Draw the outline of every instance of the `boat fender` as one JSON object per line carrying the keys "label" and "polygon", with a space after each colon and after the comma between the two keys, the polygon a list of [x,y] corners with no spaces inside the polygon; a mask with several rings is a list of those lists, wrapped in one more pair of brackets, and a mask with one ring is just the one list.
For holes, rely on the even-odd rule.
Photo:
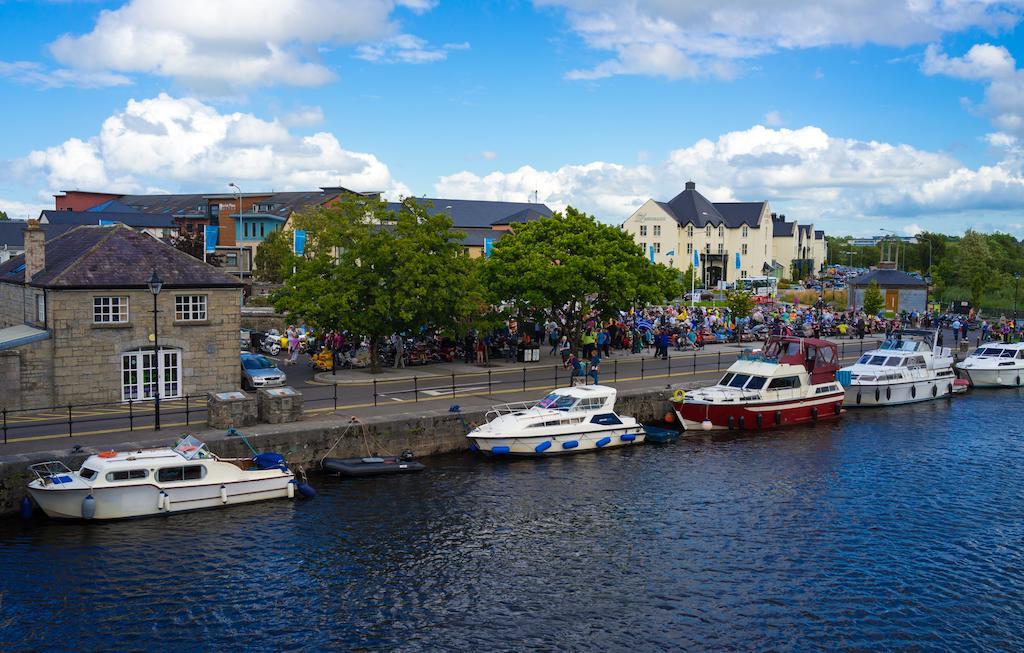
{"label": "boat fender", "polygon": [[673,392],[672,398],[673,402],[679,403],[683,403],[685,398],[685,391],[682,389],[678,389]]}
{"label": "boat fender", "polygon": [[171,512],[172,502],[171,497],[165,493],[164,496],[164,508],[167,512]]}
{"label": "boat fender", "polygon": [[90,494],[83,499],[81,509],[83,519],[89,520],[95,518],[96,506],[96,502],[93,496]]}
{"label": "boat fender", "polygon": [[709,420],[706,420],[702,421],[701,426],[702,430],[707,431],[708,431],[712,430],[713,426],[712,422]]}
{"label": "boat fender", "polygon": [[933,398],[937,396],[937,387],[933,384],[932,388],[931,389],[931,393]]}
{"label": "boat fender", "polygon": [[287,487],[287,497],[292,500],[295,496],[295,490],[297,482],[294,478],[288,482]]}
{"label": "boat fender", "polygon": [[228,495],[226,486],[222,485],[220,488],[220,497],[223,504],[226,504],[228,500]]}
{"label": "boat fender", "polygon": [[540,453],[544,452],[551,447],[551,441],[545,441],[535,446],[535,452]]}
{"label": "boat fender", "polygon": [[511,451],[509,446],[496,446],[491,448],[491,453],[494,455],[502,455],[507,454]]}
{"label": "boat fender", "polygon": [[674,413],[670,411],[667,411],[663,417],[664,422],[668,423],[672,423],[675,419]]}
{"label": "boat fender", "polygon": [[782,415],[781,411],[776,411],[775,414],[775,424],[777,425],[781,425],[782,423]]}
{"label": "boat fender", "polygon": [[886,396],[887,400],[890,399],[891,399],[891,387],[887,387],[886,392]]}
{"label": "boat fender", "polygon": [[635,441],[637,435],[629,433],[627,433],[620,436],[620,440],[626,442],[631,442]]}
{"label": "boat fender", "polygon": [[310,499],[314,498],[317,494],[315,489],[307,483],[303,482],[299,482],[297,485],[298,492],[303,498]]}
{"label": "boat fender", "polygon": [[158,510],[163,510],[165,507],[167,499],[167,494],[161,490],[158,496],[158,500],[157,505]]}
{"label": "boat fender", "polygon": [[733,430],[734,426],[734,416],[730,415],[728,418],[728,422],[727,426],[728,430]]}
{"label": "boat fender", "polygon": [[880,400],[880,390],[881,389],[877,388],[875,390],[875,400],[876,402]]}
{"label": "boat fender", "polygon": [[1021,378],[1019,374],[1016,378],[1016,385],[1019,386],[1021,385]]}
{"label": "boat fender", "polygon": [[911,394],[912,398],[916,398],[916,386],[912,386],[911,389]]}
{"label": "boat fender", "polygon": [[952,383],[948,384],[947,392],[951,395],[952,393]]}
{"label": "boat fender", "polygon": [[740,430],[745,430],[745,416],[741,415],[738,420],[738,426]]}
{"label": "boat fender", "polygon": [[836,415],[840,415],[841,411],[841,402],[836,402],[834,405],[834,414]]}
{"label": "boat fender", "polygon": [[574,440],[572,441],[566,441],[562,443],[562,449],[572,449],[578,447],[579,442]]}
{"label": "boat fender", "polygon": [[21,501],[20,506],[20,515],[22,519],[27,520],[32,518],[33,512],[33,507],[31,499],[26,495]]}
{"label": "boat fender", "polygon": [[818,411],[817,407],[812,407],[811,410],[811,416],[812,422],[816,422],[818,419]]}
{"label": "boat fender", "polygon": [[603,447],[607,445],[611,442],[611,437],[605,436],[597,441],[595,444],[599,448]]}
{"label": "boat fender", "polygon": [[757,428],[761,429],[763,425],[763,414],[759,412],[756,416],[756,420]]}
{"label": "boat fender", "polygon": [[856,396],[856,402],[858,405],[861,404],[862,399],[862,395],[860,391],[859,390]]}

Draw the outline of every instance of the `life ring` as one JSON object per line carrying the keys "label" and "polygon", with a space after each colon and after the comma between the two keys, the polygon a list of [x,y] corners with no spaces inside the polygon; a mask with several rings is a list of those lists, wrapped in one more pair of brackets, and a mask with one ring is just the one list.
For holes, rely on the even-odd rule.
{"label": "life ring", "polygon": [[672,401],[678,403],[682,403],[685,398],[685,391],[682,389],[676,389],[672,396]]}
{"label": "life ring", "polygon": [[98,457],[107,459],[116,457],[118,455],[116,451],[110,450],[112,451],[106,451],[98,453]]}

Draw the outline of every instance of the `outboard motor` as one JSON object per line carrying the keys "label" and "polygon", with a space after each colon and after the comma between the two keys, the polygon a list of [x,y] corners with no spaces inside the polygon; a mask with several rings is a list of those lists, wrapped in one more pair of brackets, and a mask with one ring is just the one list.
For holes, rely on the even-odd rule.
{"label": "outboard motor", "polygon": [[414,459],[414,453],[410,450],[406,449],[401,453],[400,457],[401,461],[405,462],[410,461]]}

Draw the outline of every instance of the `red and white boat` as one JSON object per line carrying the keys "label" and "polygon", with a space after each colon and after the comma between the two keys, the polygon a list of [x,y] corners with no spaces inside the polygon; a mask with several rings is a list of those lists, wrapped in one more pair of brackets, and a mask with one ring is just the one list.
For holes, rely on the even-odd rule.
{"label": "red and white boat", "polygon": [[677,391],[673,398],[673,407],[683,429],[721,429],[758,430],[839,418],[845,391],[835,378],[839,363],[836,345],[826,340],[792,337],[776,337],[768,340],[763,349],[743,352],[717,385],[689,392]]}

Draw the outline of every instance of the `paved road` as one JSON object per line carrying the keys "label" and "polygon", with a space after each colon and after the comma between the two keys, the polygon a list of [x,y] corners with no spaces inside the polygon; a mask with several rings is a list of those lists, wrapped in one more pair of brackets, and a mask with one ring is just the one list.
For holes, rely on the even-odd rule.
{"label": "paved road", "polygon": [[[408,412],[420,404],[432,408],[444,407],[446,403],[483,404],[526,399],[549,389],[566,385],[569,379],[557,356],[549,358],[543,350],[540,362],[510,364],[495,362],[487,369],[461,363],[437,364],[397,371],[387,370],[375,378],[364,370],[343,370],[331,379],[340,383],[327,383],[315,380],[315,370],[304,364],[282,367],[288,375],[288,383],[303,393],[306,413],[313,415],[337,412],[359,416]],[[109,442],[153,432],[154,415],[152,401],[128,405],[120,404],[7,414],[4,444],[0,445],[0,454],[51,448],[60,440],[78,443]],[[733,362],[740,348],[735,345],[713,345],[700,352],[672,352],[668,360],[655,359],[648,355],[621,354],[604,359],[600,382],[618,387],[641,387],[652,383],[713,379]],[[204,428],[206,420],[205,397],[190,399],[165,400],[161,402],[161,424],[163,429],[175,434],[190,428]],[[838,340],[842,361],[847,364],[875,345],[874,341]]]}

